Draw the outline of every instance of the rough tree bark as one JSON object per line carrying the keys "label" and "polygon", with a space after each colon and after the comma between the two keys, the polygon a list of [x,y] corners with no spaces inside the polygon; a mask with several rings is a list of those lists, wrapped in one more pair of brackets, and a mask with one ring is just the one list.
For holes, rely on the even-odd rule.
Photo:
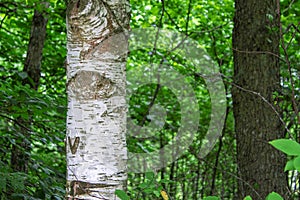
{"label": "rough tree bark", "polygon": [[25,62],[23,71],[27,73],[28,77],[24,79],[24,83],[29,83],[29,84],[33,89],[37,90],[38,88],[40,77],[41,66],[42,58],[42,53],[46,37],[46,27],[48,20],[48,19],[46,15],[45,9],[49,7],[49,3],[47,2],[43,2],[45,3],[40,3],[40,10],[35,10],[34,13],[30,37],[27,54]]}
{"label": "rough tree bark", "polygon": [[[286,177],[284,170],[286,159],[284,155],[270,146],[268,141],[284,137],[284,131],[278,115],[280,115],[280,108],[276,107],[272,96],[275,91],[279,89],[280,84],[279,65],[279,26],[280,16],[277,5],[277,0],[263,0],[259,1],[255,0],[235,0],[235,11],[233,37],[234,65],[234,81],[236,85],[232,89],[237,145],[237,154],[238,170],[240,178],[238,186],[238,195],[237,199],[242,199],[247,195],[251,195],[253,199],[265,199],[266,195],[273,191],[285,196],[287,191],[287,184]],[[273,108],[267,103],[273,104]]]}
{"label": "rough tree bark", "polygon": [[[30,37],[27,53],[23,70],[28,76],[23,80],[23,84],[29,84],[32,89],[37,90],[38,88],[40,77],[40,71],[42,59],[42,53],[46,36],[46,26],[48,21],[45,10],[49,5],[49,3],[40,3],[40,10],[35,10],[32,22]],[[11,161],[12,170],[16,171],[27,172],[29,158],[30,146],[28,139],[29,135],[28,131],[23,128],[20,128],[20,132],[24,137],[17,141],[15,145],[12,146]],[[18,122],[21,124],[26,124],[31,122],[27,122],[19,117]]]}
{"label": "rough tree bark", "polygon": [[67,85],[68,99],[67,132],[66,142],[67,150],[67,199],[110,199],[108,200],[118,199],[114,193],[116,189],[125,189],[127,176],[126,169],[127,152],[125,139],[126,121],[125,82],[126,82],[125,71],[126,60],[128,49],[127,35],[129,30],[129,22],[130,18],[129,11],[129,1],[125,0],[71,0],[68,5],[67,12],[67,24],[68,36],[67,47],[68,51],[67,56]]}

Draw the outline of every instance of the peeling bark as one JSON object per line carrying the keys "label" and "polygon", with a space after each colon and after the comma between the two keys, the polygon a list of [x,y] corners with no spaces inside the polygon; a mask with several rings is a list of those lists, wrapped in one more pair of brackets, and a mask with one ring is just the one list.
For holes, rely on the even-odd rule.
{"label": "peeling bark", "polygon": [[88,0],[82,1],[78,0],[69,2],[67,13],[68,47],[67,62],[67,81],[68,103],[67,126],[67,199],[118,199],[114,193],[116,189],[125,189],[125,185],[127,178],[126,168],[127,152],[125,139],[126,125],[126,114],[125,85],[126,81],[125,72],[126,61],[128,46],[127,36],[129,28],[129,2],[125,0],[106,1],[100,0]]}

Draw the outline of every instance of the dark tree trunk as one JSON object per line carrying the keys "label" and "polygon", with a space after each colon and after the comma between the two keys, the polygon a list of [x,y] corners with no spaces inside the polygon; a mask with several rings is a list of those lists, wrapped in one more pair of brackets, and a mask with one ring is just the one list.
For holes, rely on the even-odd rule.
{"label": "dark tree trunk", "polygon": [[[42,58],[42,52],[46,36],[46,25],[48,20],[45,16],[45,12],[41,10],[42,11],[35,10],[33,18],[28,49],[23,71],[27,73],[28,76],[23,80],[23,84],[29,84],[32,89],[37,90],[38,88],[40,77],[40,70]],[[21,136],[12,147],[11,160],[11,165],[13,170],[16,171],[27,172],[29,157],[30,148],[29,135],[28,131],[23,128],[20,128],[20,134]],[[27,122],[19,117],[18,122],[26,126],[31,122]],[[48,3],[41,3],[43,9],[48,7]]]}
{"label": "dark tree trunk", "polygon": [[[40,71],[42,59],[42,53],[46,36],[46,27],[48,19],[45,16],[45,11],[41,11],[35,10],[34,13],[31,30],[30,39],[28,47],[27,54],[25,62],[23,71],[27,73],[28,77],[24,80],[24,83],[29,83],[31,87],[32,88],[36,90],[37,90],[39,84],[40,76]],[[45,3],[44,2],[43,6],[47,7],[49,6]]]}
{"label": "dark tree trunk", "polygon": [[286,175],[283,170],[286,162],[286,159],[284,155],[270,146],[268,142],[272,140],[284,137],[284,130],[279,118],[281,111],[275,106],[269,106],[274,104],[272,95],[279,87],[280,82],[279,67],[279,26],[280,16],[277,5],[276,0],[235,0],[235,11],[233,37],[234,65],[234,81],[235,85],[232,90],[237,144],[237,154],[238,170],[240,178],[238,186],[238,199],[242,199],[247,195],[251,195],[253,199],[265,199],[268,193],[274,191],[285,197],[287,190],[287,182]]}

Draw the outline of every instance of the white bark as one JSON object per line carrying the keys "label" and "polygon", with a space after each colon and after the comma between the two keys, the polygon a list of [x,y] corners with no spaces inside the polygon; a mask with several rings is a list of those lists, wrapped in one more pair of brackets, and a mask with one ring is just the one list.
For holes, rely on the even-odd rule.
{"label": "white bark", "polygon": [[127,151],[125,139],[126,123],[125,82],[125,68],[127,52],[127,39],[126,35],[129,28],[129,2],[125,0],[71,0],[68,6],[67,17],[68,41],[67,46],[68,50],[67,57],[67,81],[68,103],[67,128],[66,146],[67,152],[67,199],[87,199],[91,200],[96,199],[119,199],[114,195],[115,189],[124,189],[127,177],[126,170]]}

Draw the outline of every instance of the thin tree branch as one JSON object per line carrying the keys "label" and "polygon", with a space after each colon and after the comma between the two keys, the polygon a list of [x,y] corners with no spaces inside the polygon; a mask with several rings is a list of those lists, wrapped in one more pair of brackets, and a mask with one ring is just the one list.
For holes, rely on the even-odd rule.
{"label": "thin tree branch", "polygon": [[299,125],[300,123],[300,115],[297,104],[295,98],[295,90],[294,81],[292,76],[291,65],[288,54],[287,49],[283,36],[282,26],[280,16],[281,16],[280,7],[280,0],[277,0],[277,13],[279,17],[278,17],[279,19],[278,20],[280,33],[281,45],[283,49],[286,63],[287,63],[288,67],[289,74],[290,78],[290,82],[292,90],[292,94],[291,98],[293,107],[293,109],[297,117]]}
{"label": "thin tree branch", "polygon": [[19,121],[8,116],[1,114],[0,113],[0,117],[1,117],[5,118],[13,122],[19,126],[20,127],[30,132],[34,132],[32,130],[28,128],[24,125],[20,123],[19,122]]}
{"label": "thin tree branch", "polygon": [[192,7],[191,4],[192,4],[192,0],[189,0],[188,8],[188,12],[186,18],[187,16],[186,23],[186,32],[185,30],[186,34],[187,35],[188,35],[188,31],[190,18],[190,15]]}

